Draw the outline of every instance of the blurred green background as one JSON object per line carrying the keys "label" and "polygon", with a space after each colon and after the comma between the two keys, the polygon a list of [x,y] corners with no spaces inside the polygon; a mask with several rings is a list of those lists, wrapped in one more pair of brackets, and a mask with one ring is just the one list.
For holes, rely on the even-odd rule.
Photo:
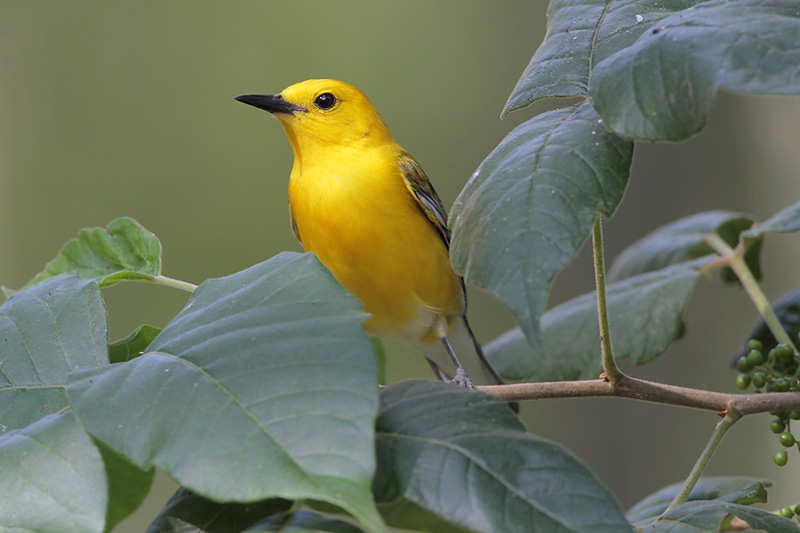
{"label": "blurred green background", "polygon": [[[193,282],[233,273],[284,250],[301,250],[289,231],[286,193],[292,155],[281,127],[266,114],[230,100],[239,93],[278,92],[289,84],[312,77],[333,77],[353,83],[368,94],[402,145],[420,161],[448,207],[479,163],[513,126],[559,102],[538,103],[501,121],[499,111],[545,32],[545,2],[335,2],[64,2],[46,1],[0,3],[0,284],[20,288],[82,227],[101,226],[122,215],[135,217],[164,243],[164,275]],[[646,232],[682,216],[709,209],[743,210],[764,218],[800,198],[799,99],[719,96],[703,133],[684,144],[639,144],[626,200],[604,230],[610,258]],[[562,443],[588,464],[626,508],[649,493],[686,476],[717,420],[714,414],[620,400],[586,399],[529,403],[524,408],[524,419],[533,433]],[[709,280],[701,282],[687,311],[688,334],[651,366],[625,369],[640,377],[733,393],[735,373],[727,366],[756,316],[742,291]],[[708,474],[740,474],[774,479],[770,508],[800,501],[799,457],[790,457],[789,466],[778,470],[770,458],[779,447],[765,416],[745,418],[726,439],[709,467]],[[105,290],[114,340],[144,322],[162,326],[185,304],[186,294],[142,284]],[[799,235],[771,236],[765,247],[765,289],[771,300],[798,286]],[[510,315],[490,297],[471,290],[471,321],[484,343],[514,325]],[[559,277],[550,299],[553,304],[592,289],[591,260],[585,250]],[[389,381],[430,375],[421,357],[402,346],[389,342]],[[142,531],[175,488],[163,474],[143,508],[115,531]]]}

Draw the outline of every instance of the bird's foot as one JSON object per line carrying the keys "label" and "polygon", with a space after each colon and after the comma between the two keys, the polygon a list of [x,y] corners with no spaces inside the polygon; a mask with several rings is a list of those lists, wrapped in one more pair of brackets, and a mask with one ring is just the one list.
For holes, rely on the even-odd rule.
{"label": "bird's foot", "polygon": [[459,367],[456,372],[455,377],[447,381],[447,383],[451,383],[468,389],[474,389],[475,387],[463,368]]}

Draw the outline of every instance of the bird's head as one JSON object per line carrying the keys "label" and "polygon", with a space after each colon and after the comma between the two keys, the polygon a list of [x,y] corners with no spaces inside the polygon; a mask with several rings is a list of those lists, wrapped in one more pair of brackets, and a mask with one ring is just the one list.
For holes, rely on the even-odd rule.
{"label": "bird's head", "polygon": [[281,122],[296,152],[312,146],[355,146],[364,143],[381,143],[394,141],[391,134],[377,111],[363,92],[351,85],[340,81],[325,79],[312,79],[289,86],[278,94],[253,94],[238,96],[236,100],[270,112]]}

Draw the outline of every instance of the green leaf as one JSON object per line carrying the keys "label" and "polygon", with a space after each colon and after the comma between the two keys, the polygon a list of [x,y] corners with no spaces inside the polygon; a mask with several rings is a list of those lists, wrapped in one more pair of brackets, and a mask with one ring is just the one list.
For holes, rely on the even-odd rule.
{"label": "green leaf", "polygon": [[62,415],[49,415],[23,429],[8,432],[0,436],[0,531],[27,531],[60,533],[66,531],[104,532],[107,497],[106,479],[100,454],[73,414],[69,412]]}
{"label": "green leaf", "polygon": [[[600,345],[596,293],[592,292],[566,302],[544,313],[541,322],[544,351],[539,355],[531,348],[518,328],[512,329],[485,346],[486,355],[501,375],[513,380],[540,382],[597,378],[601,370]],[[607,304],[615,359],[631,358],[636,365],[647,363],[665,351],[671,342],[682,334],[682,316],[685,305],[697,279],[702,274],[699,268],[710,260],[701,258],[692,262],[681,263],[658,271],[641,274],[607,286]]]}
{"label": "green leaf", "polygon": [[381,410],[377,423],[378,468],[373,488],[381,513],[390,526],[418,531],[457,532],[514,531],[565,531],[620,532],[632,530],[613,497],[579,461],[558,445],[530,436],[504,400],[481,393],[430,380],[403,382],[385,387],[381,391]]}
{"label": "green leaf", "polygon": [[101,454],[108,484],[108,501],[106,519],[106,531],[109,531],[138,508],[150,490],[155,473],[155,468],[144,470],[140,469],[99,441],[93,442]]}
{"label": "green leaf", "polygon": [[384,385],[387,383],[386,376],[386,355],[383,343],[381,339],[377,337],[373,337],[371,340],[374,346],[378,368],[378,381],[380,385]]}
{"label": "green leaf", "polygon": [[147,529],[147,533],[164,533],[191,532],[195,533],[230,532],[273,532],[277,533],[299,532],[361,533],[361,529],[345,521],[325,516],[316,512],[297,508],[291,501],[279,499],[264,500],[250,504],[232,503],[217,503],[182,488],[176,492]]}
{"label": "green leaf", "polygon": [[300,510],[298,511],[288,512],[266,518],[247,530],[250,532],[291,533],[314,533],[318,532],[333,533],[362,533],[362,530],[354,525],[339,519],[333,518],[311,511]]}
{"label": "green leaf", "polygon": [[[714,500],[745,505],[767,502],[767,490],[772,484],[770,480],[744,477],[726,477],[705,477],[700,479],[689,496],[689,501]],[[627,519],[633,523],[644,523],[659,516],[664,512],[681,489],[683,482],[666,487],[650,495],[632,507],[626,514]]]}
{"label": "green leaf", "polygon": [[503,115],[526,106],[538,99],[552,97],[587,96],[591,74],[591,68],[614,53],[631,45],[643,33],[660,20],[686,8],[698,4],[698,0],[664,0],[657,2],[612,2],[608,0],[552,0],[549,5],[547,20],[547,34],[520,78],[503,110]]}
{"label": "green leaf", "polygon": [[489,291],[509,307],[532,345],[539,348],[538,318],[544,307],[550,284],[554,276],[575,254],[589,234],[598,213],[609,218],[621,199],[628,175],[633,145],[607,132],[590,106],[584,105],[542,114],[514,129],[481,164],[455,202],[451,258],[456,268],[470,282]]}
{"label": "green leaf", "polygon": [[783,233],[800,231],[800,201],[779,212],[769,219],[759,224],[756,224],[748,230],[742,233],[742,237],[748,240],[757,238],[772,232]]}
{"label": "green leaf", "polygon": [[107,320],[106,309],[96,284],[73,276],[60,276],[48,280],[33,288],[15,293],[0,307],[0,433],[12,429],[23,428],[45,416],[59,411],[68,404],[65,392],[68,373],[77,368],[88,368],[107,365]]}
{"label": "green leaf", "polygon": [[90,433],[143,468],[158,464],[184,486],[213,500],[249,502],[267,498],[314,499],[329,502],[351,513],[374,532],[383,529],[369,492],[374,466],[374,421],[377,410],[377,371],[373,347],[361,325],[366,316],[359,301],[344,290],[312,254],[285,253],[234,275],[202,283],[182,310],[151,343],[148,354],[101,371],[76,373],[68,391],[74,408]]}
{"label": "green leaf", "polygon": [[83,279],[98,281],[100,287],[109,286],[123,280],[151,280],[161,272],[161,245],[158,239],[132,218],[123,217],[112,221],[107,228],[92,228],[80,230],[77,240],[73,239],[64,246],[56,257],[46,265],[45,270],[36,276],[22,288],[27,289],[51,277],[66,273],[76,274]]}
{"label": "green leaf", "polygon": [[108,345],[110,363],[115,363],[124,362],[135,358],[144,353],[154,338],[161,332],[160,328],[144,324],[140,326],[128,336]]}
{"label": "green leaf", "polygon": [[678,533],[682,532],[691,533],[720,531],[721,526],[734,515],[747,523],[751,530],[762,530],[771,533],[796,533],[800,531],[800,526],[795,522],[764,510],[732,503],[717,501],[696,501],[686,503],[677,507],[652,524],[643,525],[642,533],[656,533],[663,532]]}
{"label": "green leaf", "polygon": [[263,518],[286,512],[292,508],[293,502],[288,500],[276,499],[264,500],[252,503],[216,503],[181,487],[176,492],[162,509],[147,529],[147,533],[207,532],[240,531],[251,531],[250,527]]}
{"label": "green leaf", "polygon": [[[714,250],[706,243],[707,236],[716,232],[729,245],[733,247],[737,245],[741,233],[753,225],[754,218],[749,215],[725,211],[711,211],[691,215],[661,227],[647,235],[624,250],[613,263],[608,274],[608,280],[620,280],[639,274],[658,270],[674,264],[713,254]],[[753,245],[744,256],[755,276],[760,279],[760,269],[758,259],[760,246]]]}
{"label": "green leaf", "polygon": [[[800,61],[800,12],[796,0],[708,0],[652,24],[631,45],[596,63],[591,73],[590,99],[609,128],[627,138],[654,140],[683,140],[703,128],[706,114],[718,89],[742,93],[787,95],[800,93],[800,77],[796,68]],[[654,3],[642,0],[634,4],[644,8]]]}

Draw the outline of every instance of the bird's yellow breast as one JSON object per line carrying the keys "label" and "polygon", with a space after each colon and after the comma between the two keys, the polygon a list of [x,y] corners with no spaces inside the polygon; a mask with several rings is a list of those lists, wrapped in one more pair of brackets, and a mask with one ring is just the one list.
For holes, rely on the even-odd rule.
{"label": "bird's yellow breast", "polygon": [[333,147],[318,151],[305,150],[300,158],[296,157],[290,180],[289,195],[294,222],[305,249],[313,252],[344,286],[362,300],[365,311],[372,315],[364,325],[371,334],[398,338],[411,343],[427,343],[438,340],[439,334],[434,329],[443,317],[446,322],[464,313],[464,296],[460,280],[450,265],[447,246],[405,186],[398,162],[399,146],[385,144],[381,146]]}

